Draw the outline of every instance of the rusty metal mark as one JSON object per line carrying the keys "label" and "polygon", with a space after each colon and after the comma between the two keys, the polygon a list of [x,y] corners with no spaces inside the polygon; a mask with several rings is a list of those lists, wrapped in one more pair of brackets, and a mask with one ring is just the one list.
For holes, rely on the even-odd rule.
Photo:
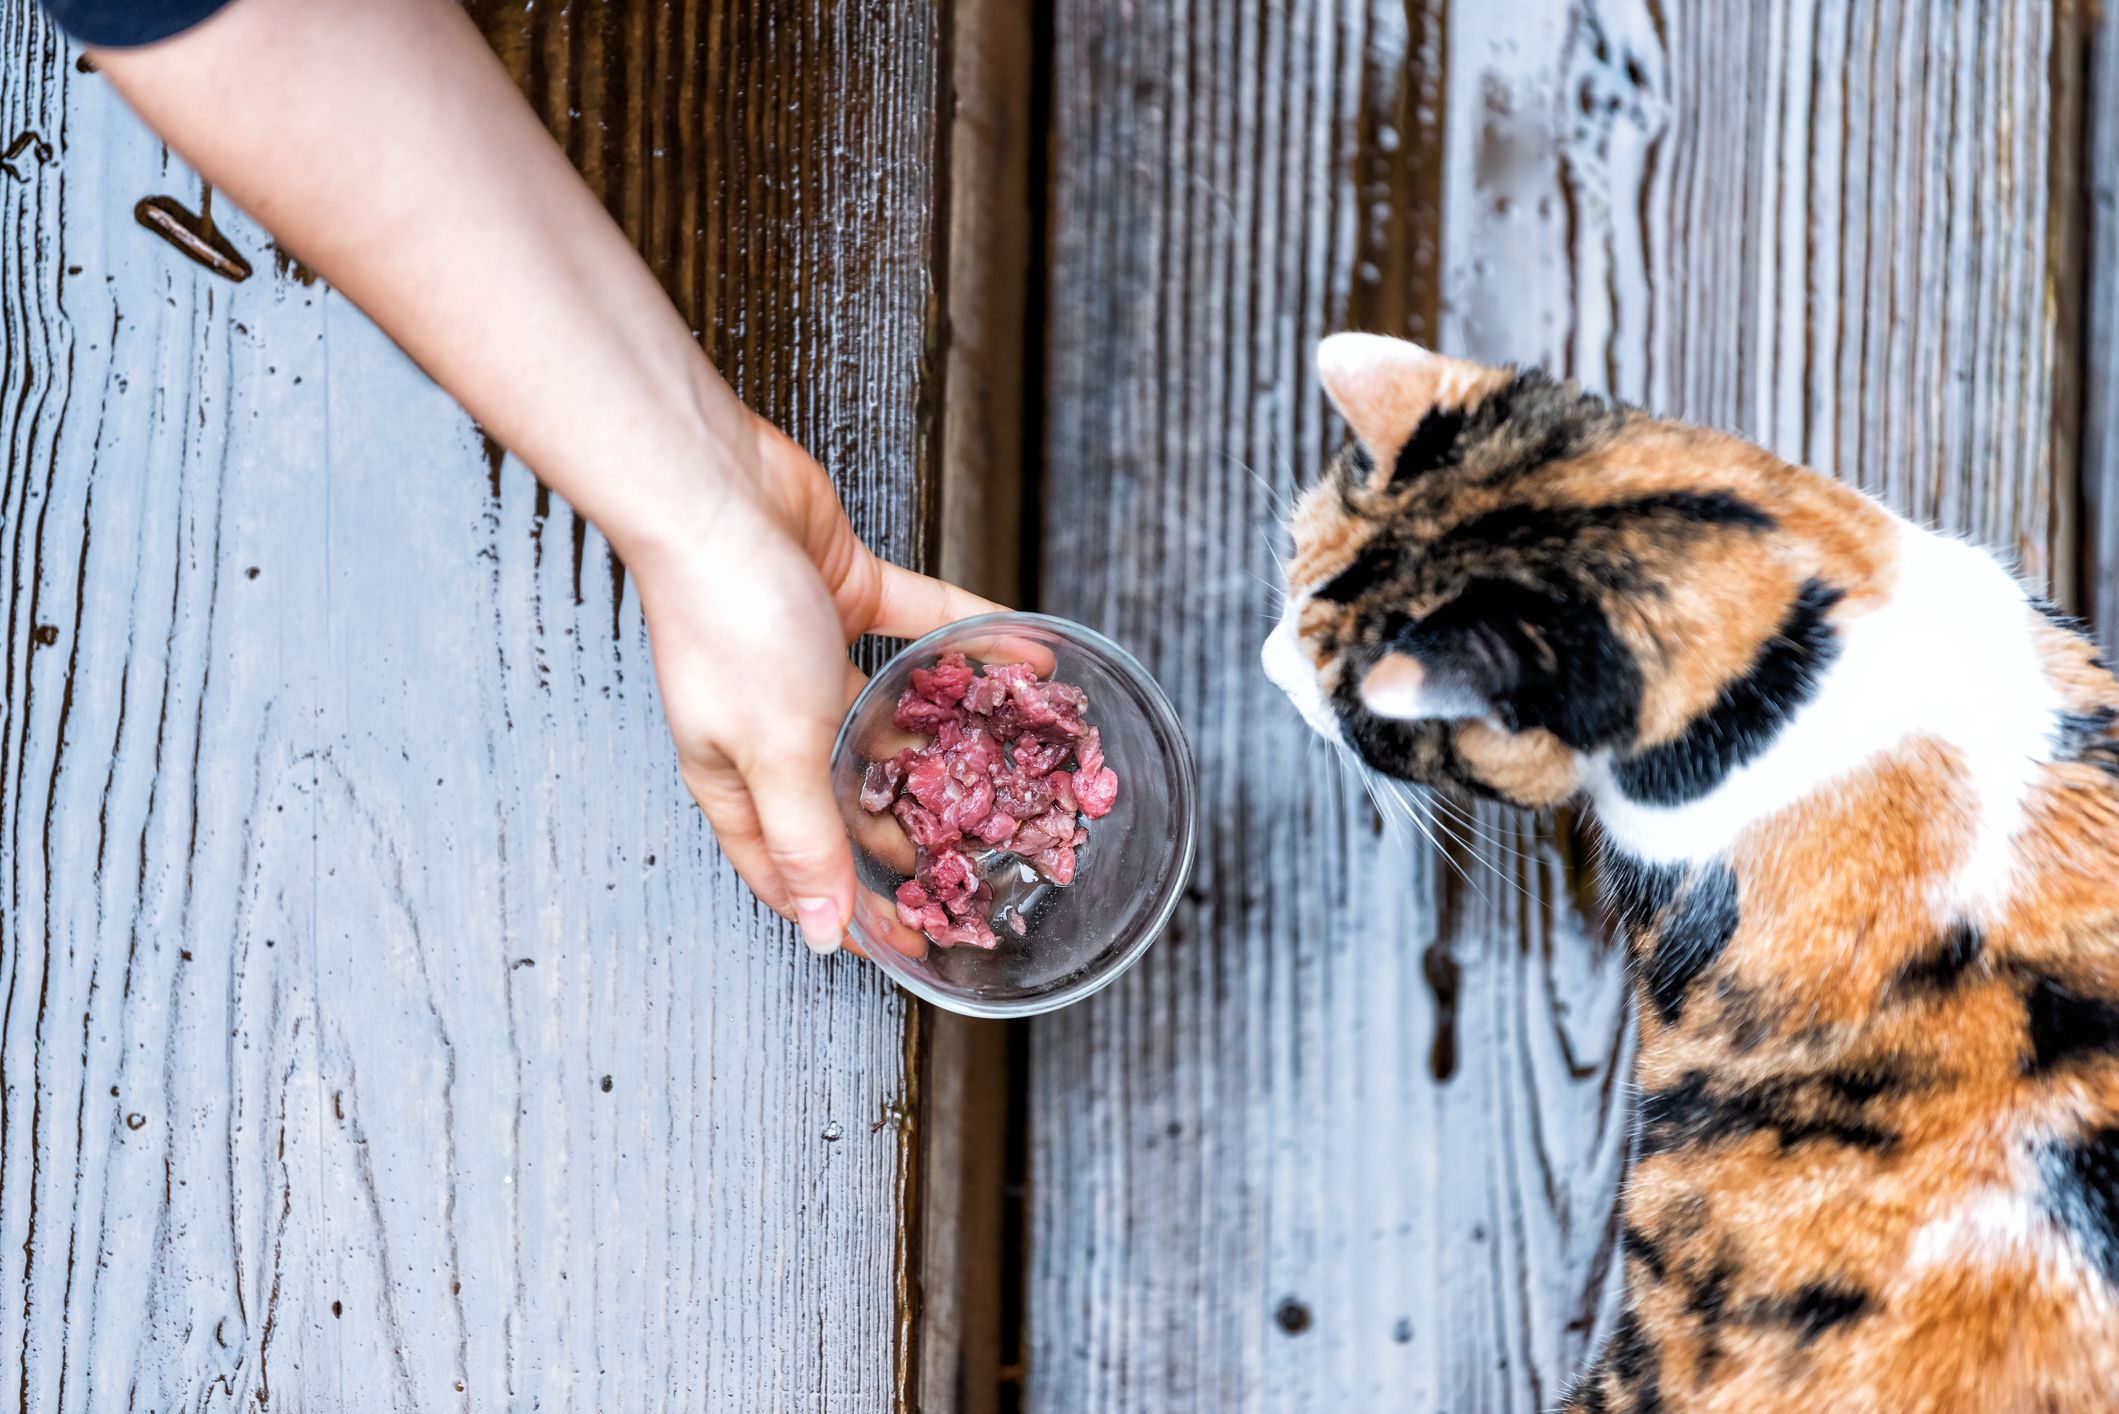
{"label": "rusty metal mark", "polygon": [[194,262],[236,283],[248,279],[253,267],[214,226],[211,215],[211,188],[202,194],[200,211],[194,214],[171,197],[160,195],[143,198],[135,207],[135,217],[142,226],[163,238]]}
{"label": "rusty metal mark", "polygon": [[[4,153],[0,153],[0,170],[5,170],[10,177],[26,182],[34,179],[36,167],[49,163],[53,156],[52,147],[34,130],[25,130],[15,137]],[[25,155],[34,161],[24,162]]]}

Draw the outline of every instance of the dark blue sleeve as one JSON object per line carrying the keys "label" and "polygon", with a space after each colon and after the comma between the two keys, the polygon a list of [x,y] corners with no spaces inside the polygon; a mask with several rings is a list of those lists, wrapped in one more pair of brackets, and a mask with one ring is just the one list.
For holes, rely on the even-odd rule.
{"label": "dark blue sleeve", "polygon": [[74,40],[89,45],[115,47],[143,45],[172,36],[195,25],[223,7],[230,0],[40,0],[44,9]]}

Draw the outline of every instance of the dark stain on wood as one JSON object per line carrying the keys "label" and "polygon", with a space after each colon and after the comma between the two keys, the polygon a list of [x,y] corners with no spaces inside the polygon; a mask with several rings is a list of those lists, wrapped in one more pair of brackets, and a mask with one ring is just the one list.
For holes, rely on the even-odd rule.
{"label": "dark stain on wood", "polygon": [[33,130],[25,130],[18,134],[0,156],[0,170],[4,170],[9,177],[26,182],[34,179],[36,168],[52,161],[52,147],[42,136]]}
{"label": "dark stain on wood", "polygon": [[253,267],[212,222],[209,188],[195,214],[169,195],[143,197],[135,206],[135,219],[143,227],[161,237],[189,259],[212,272],[238,284],[250,277]]}
{"label": "dark stain on wood", "polygon": [[1345,323],[1348,328],[1387,333],[1431,345],[1439,340],[1442,275],[1449,0],[1403,0],[1407,30],[1404,55],[1365,50],[1355,158],[1357,254]]}
{"label": "dark stain on wood", "polygon": [[275,275],[306,288],[313,287],[317,279],[316,273],[275,241],[271,247]]}
{"label": "dark stain on wood", "polygon": [[1422,952],[1422,970],[1433,1000],[1432,1037],[1429,1059],[1429,1073],[1438,1084],[1450,1081],[1457,1069],[1457,1018],[1462,970],[1452,955],[1448,940],[1437,939]]}

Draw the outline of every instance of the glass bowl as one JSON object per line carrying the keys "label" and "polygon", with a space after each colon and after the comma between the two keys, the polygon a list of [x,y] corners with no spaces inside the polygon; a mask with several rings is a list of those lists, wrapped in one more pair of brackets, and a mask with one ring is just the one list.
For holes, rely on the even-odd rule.
{"label": "glass bowl", "polygon": [[[1177,717],[1162,690],[1131,655],[1103,635],[1065,619],[1030,613],[996,613],[958,621],[912,643],[875,674],[851,707],[833,748],[833,787],[853,844],[858,886],[850,932],[857,947],[908,991],[950,1011],[981,1017],[1025,1016],[1066,1006],[1108,985],[1136,961],[1167,925],[1191,871],[1194,849],[1196,789],[1192,756]],[[1065,887],[1045,883],[1004,848],[975,855],[983,877],[995,887],[997,947],[939,946],[897,919],[894,891],[912,873],[913,846],[891,814],[870,814],[859,801],[865,766],[921,739],[895,728],[892,713],[912,674],[949,651],[963,651],[973,664],[1031,662],[1042,675],[1076,685],[1088,695],[1084,719],[1099,730],[1106,760],[1120,780],[1114,807],[1103,819],[1090,821],[1073,882]],[[1019,914],[1027,931],[1017,936],[1004,921],[1010,911]]]}

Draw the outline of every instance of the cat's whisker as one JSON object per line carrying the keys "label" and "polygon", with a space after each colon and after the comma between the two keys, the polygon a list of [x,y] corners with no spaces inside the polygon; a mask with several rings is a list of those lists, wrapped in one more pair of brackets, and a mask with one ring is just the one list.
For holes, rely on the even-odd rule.
{"label": "cat's whisker", "polygon": [[1285,592],[1283,586],[1265,578],[1253,571],[1246,570],[1246,575],[1271,592],[1275,596],[1277,608],[1284,602]]}
{"label": "cat's whisker", "polygon": [[[1484,869],[1535,905],[1539,901],[1521,880],[1502,870],[1489,853],[1497,851],[1527,865],[1537,865],[1540,861],[1496,837],[1478,829],[1474,821],[1452,821],[1435,809],[1444,799],[1439,792],[1428,791],[1414,794],[1411,785],[1364,770],[1364,780],[1382,783],[1382,799],[1388,799],[1392,808],[1414,822],[1450,861],[1467,883],[1471,882],[1464,869],[1438,839],[1438,831],[1447,831]],[[1469,825],[1478,839],[1466,840],[1460,830]],[[1372,784],[1372,799],[1377,795]]]}
{"label": "cat's whisker", "polygon": [[1233,453],[1223,452],[1225,458],[1246,472],[1265,495],[1277,519],[1284,521],[1292,505],[1292,498],[1271,482],[1254,467]]}
{"label": "cat's whisker", "polygon": [[1490,908],[1495,906],[1493,899],[1461,864],[1437,832],[1433,823],[1411,808],[1411,804],[1396,795],[1379,789],[1379,777],[1367,768],[1350,749],[1342,746],[1337,749],[1343,764],[1358,776],[1388,828],[1393,818],[1401,816],[1416,829],[1445,864]]}
{"label": "cat's whisker", "polygon": [[1277,429],[1272,429],[1268,436],[1268,454],[1275,469],[1285,474],[1288,484],[1292,487],[1301,487],[1302,477],[1286,450],[1281,444]]}
{"label": "cat's whisker", "polygon": [[1420,794],[1431,810],[1442,812],[1458,828],[1496,849],[1532,865],[1543,864],[1543,858],[1534,851],[1526,851],[1509,838],[1484,825],[1466,806],[1437,790],[1427,790]]}

